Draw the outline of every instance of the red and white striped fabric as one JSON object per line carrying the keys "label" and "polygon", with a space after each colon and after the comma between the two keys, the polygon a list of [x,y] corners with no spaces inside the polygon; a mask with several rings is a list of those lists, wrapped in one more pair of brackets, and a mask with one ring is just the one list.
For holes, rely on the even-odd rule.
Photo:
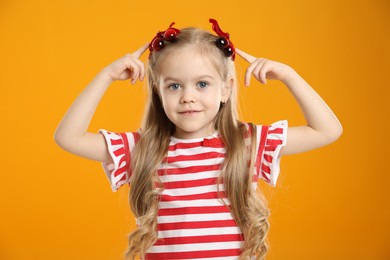
{"label": "red and white striped fabric", "polygon": [[[158,241],[148,251],[145,259],[238,259],[243,239],[242,233],[231,216],[229,208],[219,198],[217,191],[217,179],[220,174],[220,167],[224,160],[225,151],[223,143],[216,132],[214,135],[205,138],[189,139],[179,139],[171,137],[166,162],[159,167],[158,173],[164,187],[159,204],[158,219]],[[279,174],[280,150],[286,143],[287,121],[283,120],[268,126],[257,126],[256,151],[256,175],[253,179],[255,188],[259,177],[274,187]],[[103,163],[103,167],[109,179],[113,192],[129,181],[131,173],[127,171],[131,156],[131,152],[139,138],[139,133],[114,133],[104,130],[100,130],[106,140],[113,163],[109,164]],[[222,196],[228,206],[229,202],[223,194],[224,188],[221,186]]]}

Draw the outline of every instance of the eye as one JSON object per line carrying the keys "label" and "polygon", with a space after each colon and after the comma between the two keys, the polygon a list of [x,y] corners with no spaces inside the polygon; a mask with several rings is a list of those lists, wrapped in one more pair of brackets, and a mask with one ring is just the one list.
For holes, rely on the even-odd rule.
{"label": "eye", "polygon": [[208,86],[209,84],[209,83],[202,81],[201,81],[197,83],[197,87],[202,88],[204,88]]}
{"label": "eye", "polygon": [[177,90],[181,87],[180,84],[176,83],[173,83],[169,85],[168,88],[172,90]]}

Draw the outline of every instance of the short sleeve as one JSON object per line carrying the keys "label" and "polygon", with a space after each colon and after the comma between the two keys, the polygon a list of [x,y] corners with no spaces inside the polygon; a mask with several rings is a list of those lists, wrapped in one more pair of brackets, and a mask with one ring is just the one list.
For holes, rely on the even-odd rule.
{"label": "short sleeve", "polygon": [[280,169],[280,151],[282,147],[286,145],[287,140],[287,134],[288,124],[287,120],[282,120],[274,123],[268,126],[264,126],[258,125],[256,131],[256,138],[256,160],[255,165],[257,177],[263,180],[272,186],[276,186],[276,183],[279,175]]}
{"label": "short sleeve", "polygon": [[112,160],[112,163],[102,162],[102,166],[104,171],[108,178],[112,191],[117,191],[121,186],[130,182],[131,172],[130,164],[131,160],[131,152],[135,146],[135,144],[139,137],[139,133],[118,133],[110,132],[100,128],[99,133],[103,135],[106,142],[107,148]]}

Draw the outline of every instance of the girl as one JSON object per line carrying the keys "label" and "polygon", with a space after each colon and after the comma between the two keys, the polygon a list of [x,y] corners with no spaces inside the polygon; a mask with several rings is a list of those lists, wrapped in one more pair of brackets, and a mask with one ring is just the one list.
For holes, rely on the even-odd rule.
{"label": "girl", "polygon": [[[266,237],[269,226],[267,219],[269,213],[265,200],[256,188],[259,177],[274,186],[279,173],[280,156],[307,151],[333,142],[342,134],[342,128],[337,118],[316,92],[290,67],[281,63],[261,58],[256,58],[234,47],[227,33],[222,31],[215,20],[210,19],[217,36],[203,30],[192,28],[178,29],[171,26],[165,31],[159,32],[150,43],[131,54],[126,55],[103,69],[74,102],[56,130],[55,137],[56,143],[66,150],[84,157],[101,161],[114,191],[124,184],[130,183],[130,204],[137,221],[137,229],[130,234],[127,257],[134,258],[137,254],[146,259],[193,259],[197,258],[228,259],[263,259],[267,251]],[[279,121],[269,126],[255,125],[238,121],[236,101],[237,83],[234,64],[236,53],[250,63],[245,76],[245,85],[249,86],[251,75],[265,85],[267,79],[280,80],[286,85],[299,104],[307,121],[307,125],[289,128],[286,121]],[[108,87],[115,80],[130,80],[133,85],[148,74],[149,95],[143,124],[139,132],[115,133],[102,130],[97,134],[86,132],[95,110]],[[139,58],[149,47],[148,72]]]}

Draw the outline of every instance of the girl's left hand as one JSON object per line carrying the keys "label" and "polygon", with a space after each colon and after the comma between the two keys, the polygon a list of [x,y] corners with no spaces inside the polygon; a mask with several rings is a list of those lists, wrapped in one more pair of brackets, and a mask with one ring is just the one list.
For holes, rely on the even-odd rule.
{"label": "girl's left hand", "polygon": [[245,76],[245,86],[249,86],[250,82],[251,75],[253,72],[254,77],[263,84],[267,84],[267,79],[273,79],[280,80],[284,82],[289,74],[294,72],[292,68],[285,64],[278,62],[262,58],[257,58],[240,50],[236,48],[236,53],[251,64],[247,69]]}

